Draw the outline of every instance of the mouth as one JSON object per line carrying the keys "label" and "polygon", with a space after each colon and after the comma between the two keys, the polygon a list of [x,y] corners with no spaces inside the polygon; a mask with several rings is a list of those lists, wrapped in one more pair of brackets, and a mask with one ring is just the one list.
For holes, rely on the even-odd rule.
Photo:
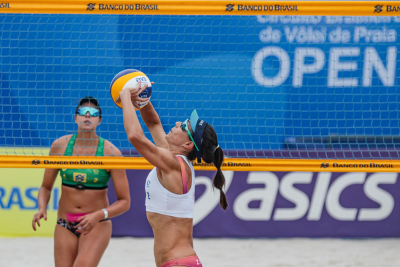
{"label": "mouth", "polygon": [[90,124],[92,123],[88,120],[87,120],[82,123],[86,124]]}

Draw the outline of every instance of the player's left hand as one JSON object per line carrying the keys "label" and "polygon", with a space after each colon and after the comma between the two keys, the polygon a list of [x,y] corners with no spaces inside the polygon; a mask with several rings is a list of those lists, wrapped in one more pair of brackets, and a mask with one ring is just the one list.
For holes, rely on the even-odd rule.
{"label": "player's left hand", "polygon": [[81,222],[76,226],[74,227],[76,228],[78,233],[85,235],[89,233],[97,224],[100,220],[104,219],[104,215],[103,213],[102,218],[99,218],[100,216],[98,212],[94,212],[83,216],[79,218],[78,219],[77,221]]}
{"label": "player's left hand", "polygon": [[[141,98],[139,95],[149,86],[145,85],[142,88],[141,86],[141,82],[140,80],[135,88],[125,88],[119,93],[119,97],[116,99],[116,103],[120,103],[121,101],[121,97],[123,97],[123,94],[129,94],[131,99],[131,101],[135,108],[140,109],[139,105],[135,102],[137,101],[141,102],[145,102],[149,100],[149,98]],[[155,82],[151,82],[151,85],[155,84],[153,83]]]}

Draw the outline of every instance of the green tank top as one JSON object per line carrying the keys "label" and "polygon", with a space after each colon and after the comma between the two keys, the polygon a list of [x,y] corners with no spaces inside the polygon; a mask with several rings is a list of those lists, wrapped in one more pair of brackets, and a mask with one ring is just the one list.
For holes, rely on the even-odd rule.
{"label": "green tank top", "polygon": [[[110,173],[103,169],[61,169],[60,174],[62,178],[62,184],[66,186],[73,187],[80,190],[89,189],[104,189],[108,187],[108,183],[110,178]],[[63,156],[72,156],[73,149],[77,136],[76,134],[71,137],[65,152]],[[99,136],[99,142],[95,156],[104,156],[104,139]]]}

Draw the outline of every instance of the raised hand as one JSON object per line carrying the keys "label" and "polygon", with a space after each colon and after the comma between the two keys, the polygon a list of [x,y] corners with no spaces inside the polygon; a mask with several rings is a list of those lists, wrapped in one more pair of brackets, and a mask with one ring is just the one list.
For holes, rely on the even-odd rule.
{"label": "raised hand", "polygon": [[[129,94],[133,105],[136,109],[140,109],[139,104],[138,106],[137,101],[141,102],[145,102],[149,100],[149,98],[142,98],[139,96],[148,86],[147,84],[142,87],[141,86],[141,81],[139,81],[136,87],[132,88],[127,87],[123,89],[120,93],[118,98],[116,100],[117,103],[120,103],[122,95],[127,94]],[[150,83],[153,85],[154,83],[155,82]]]}

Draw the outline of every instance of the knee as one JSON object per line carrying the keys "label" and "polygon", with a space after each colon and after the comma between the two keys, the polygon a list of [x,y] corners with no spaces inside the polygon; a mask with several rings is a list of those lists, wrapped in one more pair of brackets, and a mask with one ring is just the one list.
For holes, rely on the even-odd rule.
{"label": "knee", "polygon": [[73,267],[86,267],[95,266],[97,265],[92,265],[94,264],[90,262],[90,260],[80,257],[78,257],[75,261],[73,265]]}

